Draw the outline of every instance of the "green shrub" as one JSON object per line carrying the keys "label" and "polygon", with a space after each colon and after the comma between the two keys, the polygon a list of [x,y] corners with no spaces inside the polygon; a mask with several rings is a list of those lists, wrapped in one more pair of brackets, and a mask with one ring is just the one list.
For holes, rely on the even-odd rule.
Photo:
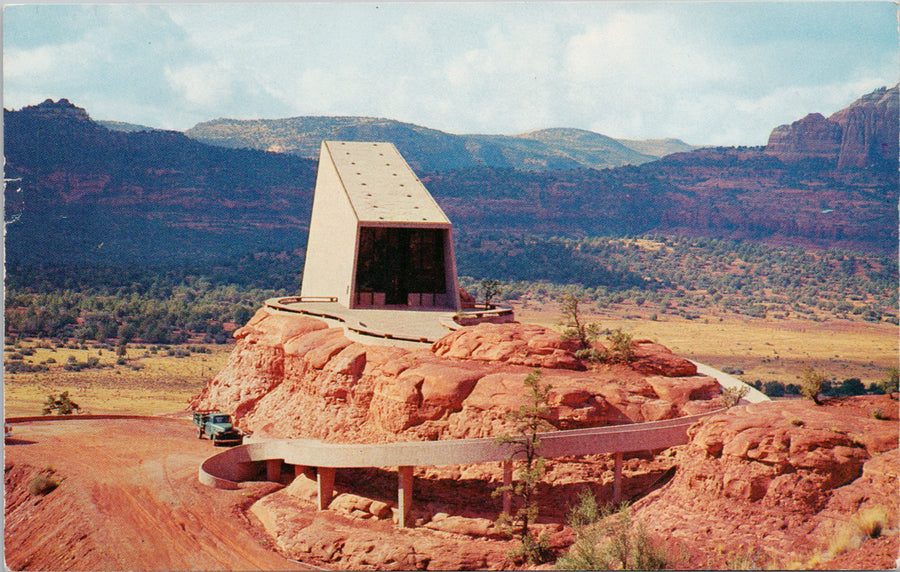
{"label": "green shrub", "polygon": [[877,385],[881,393],[890,394],[900,392],[900,370],[897,368],[890,368],[887,373],[887,377],[882,382]]}
{"label": "green shrub", "polygon": [[55,394],[49,394],[44,405],[43,412],[44,415],[48,415],[54,412],[60,415],[70,415],[76,410],[80,409],[79,405],[70,400],[67,391],[61,393],[58,398]]}
{"label": "green shrub", "polygon": [[47,494],[57,488],[59,484],[56,480],[44,475],[38,475],[29,481],[28,485],[28,489],[31,494],[35,496],[42,496]]}
{"label": "green shrub", "polygon": [[580,299],[573,293],[565,293],[559,298],[559,303],[562,316],[559,323],[563,328],[562,337],[566,339],[578,341],[582,349],[586,349],[591,348],[591,344],[596,340],[600,330],[600,324],[595,322],[585,322],[579,308]]}
{"label": "green shrub", "polygon": [[585,528],[599,521],[603,518],[609,515],[609,512],[604,512],[597,503],[596,498],[590,489],[585,488],[580,491],[578,497],[578,504],[571,509],[568,519],[569,525],[577,532],[586,530]]}
{"label": "green shrub", "polygon": [[769,397],[781,397],[785,395],[785,385],[778,381],[768,381],[762,384],[762,392],[766,394]]}
{"label": "green shrub", "polygon": [[570,515],[570,524],[578,524],[576,531],[577,539],[567,554],[557,561],[556,570],[664,570],[669,563],[666,554],[652,543],[643,525],[632,520],[628,507],[623,505],[616,515],[611,515],[605,510],[600,515],[608,515],[598,524],[583,524],[586,515],[590,516],[596,510],[585,504],[590,502],[583,497],[579,504]]}
{"label": "green shrub", "polygon": [[575,356],[580,359],[592,362],[596,362],[604,360],[604,354],[597,350],[596,348],[591,347],[589,348],[584,348],[580,349],[575,352]]}
{"label": "green shrub", "polygon": [[890,521],[889,512],[882,506],[875,506],[862,510],[854,516],[851,522],[859,531],[864,536],[870,538],[878,538],[888,526]]}
{"label": "green shrub", "polygon": [[812,400],[816,405],[820,405],[819,395],[825,388],[828,381],[824,374],[818,372],[809,366],[805,367],[801,376],[800,393],[805,397]]}
{"label": "green shrub", "polygon": [[540,443],[539,432],[552,427],[545,419],[549,411],[547,404],[551,385],[540,383],[542,372],[538,369],[527,375],[523,381],[527,404],[520,406],[518,410],[507,412],[507,418],[516,424],[515,435],[502,435],[496,438],[497,443],[511,445],[509,456],[510,461],[515,456],[520,458],[517,481],[496,490],[495,495],[508,493],[520,502],[513,514],[502,513],[497,521],[498,528],[511,535],[518,532],[520,542],[508,555],[515,561],[524,561],[529,564],[546,562],[550,558],[549,538],[544,535],[536,536],[530,525],[536,522],[538,514],[537,488],[545,473],[544,459],[537,454]]}
{"label": "green shrub", "polygon": [[723,407],[730,408],[738,404],[741,399],[748,393],[749,388],[745,386],[738,386],[734,387],[723,388],[719,398],[723,406]]}
{"label": "green shrub", "polygon": [[502,294],[502,288],[500,282],[497,280],[482,279],[480,283],[480,290],[483,298],[483,302],[486,306],[490,306],[493,300],[500,297]]}
{"label": "green shrub", "polygon": [[770,558],[764,553],[752,550],[744,550],[746,551],[731,553],[726,558],[726,567],[730,570],[762,570],[767,569],[770,563]]}
{"label": "green shrub", "polygon": [[615,363],[628,363],[632,361],[634,357],[634,346],[632,334],[626,332],[621,329],[615,329],[606,336],[609,344],[604,361]]}

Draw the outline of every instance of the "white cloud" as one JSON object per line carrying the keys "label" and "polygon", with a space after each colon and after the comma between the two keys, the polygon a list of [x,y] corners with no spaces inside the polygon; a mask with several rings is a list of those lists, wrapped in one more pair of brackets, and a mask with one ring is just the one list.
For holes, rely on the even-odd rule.
{"label": "white cloud", "polygon": [[207,108],[215,108],[220,102],[231,100],[234,81],[229,71],[215,64],[207,63],[198,63],[165,68],[165,76],[169,83],[170,88],[187,103],[193,106]]}
{"label": "white cloud", "polygon": [[6,48],[3,53],[3,69],[4,83],[9,82],[31,85],[43,83],[58,84],[76,78],[79,69],[83,68],[85,62],[92,62],[104,57],[103,50],[88,41],[78,41],[63,44],[43,45],[28,49]]}
{"label": "white cloud", "polygon": [[[679,137],[693,143],[763,144],[770,128],[814,111],[832,112],[873,88],[896,79],[896,30],[876,37],[872,3],[860,3],[851,24],[836,24],[805,3],[608,3],[604,2],[436,3],[322,3],[147,5],[99,5],[78,9],[45,6],[19,22],[24,33],[5,35],[4,86],[5,101],[27,106],[47,97],[67,97],[78,105],[104,105],[89,111],[93,116],[187,129],[193,122],[218,117],[279,117],[320,114],[384,116],[452,132],[514,133],[553,126],[589,128],[615,137]],[[26,9],[5,12],[4,32],[15,29]],[[48,21],[45,39],[39,30]]]}

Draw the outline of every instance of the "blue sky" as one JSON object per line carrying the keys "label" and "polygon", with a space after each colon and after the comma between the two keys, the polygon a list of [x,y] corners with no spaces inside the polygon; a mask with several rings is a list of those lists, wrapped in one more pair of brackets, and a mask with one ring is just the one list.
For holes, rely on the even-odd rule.
{"label": "blue sky", "polygon": [[816,111],[828,116],[867,92],[898,83],[897,6],[890,0],[867,2],[380,2],[152,4],[6,5],[3,14],[3,101],[8,110],[65,97],[97,119],[109,119],[180,130],[211,118],[275,118],[305,115],[360,115],[392,118],[454,133],[512,134],[549,127],[576,127],[620,138],[678,137],[692,144],[762,145],[773,127]]}

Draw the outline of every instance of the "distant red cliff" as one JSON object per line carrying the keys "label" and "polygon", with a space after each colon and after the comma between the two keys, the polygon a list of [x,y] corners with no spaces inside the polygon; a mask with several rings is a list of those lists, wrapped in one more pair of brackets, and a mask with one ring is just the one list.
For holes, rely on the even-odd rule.
{"label": "distant red cliff", "polygon": [[838,168],[856,167],[863,168],[888,162],[897,163],[898,155],[898,86],[890,89],[882,88],[860,98],[846,108],[826,118],[820,114],[813,113],[789,125],[781,125],[772,131],[765,152],[785,161],[794,161],[806,158],[836,159]]}

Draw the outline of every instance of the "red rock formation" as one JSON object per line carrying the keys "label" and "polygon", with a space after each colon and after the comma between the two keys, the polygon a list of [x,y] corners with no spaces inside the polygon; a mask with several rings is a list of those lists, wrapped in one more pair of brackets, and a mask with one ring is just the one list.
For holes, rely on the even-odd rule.
{"label": "red rock formation", "polygon": [[785,161],[794,161],[804,158],[812,157],[833,158],[837,155],[841,147],[842,129],[840,125],[818,113],[813,113],[789,125],[782,125],[775,128],[770,135],[766,149],[766,153],[774,155]]}
{"label": "red rock formation", "polygon": [[705,419],[690,430],[691,442],[678,454],[678,473],[666,486],[635,503],[634,510],[651,530],[676,542],[681,539],[708,553],[737,553],[743,550],[774,557],[776,566],[787,564],[792,555],[802,561],[828,544],[828,540],[860,510],[877,506],[885,508],[894,529],[897,525],[898,491],[897,420],[876,420],[870,413],[876,408],[895,411],[898,405],[887,396],[836,399],[820,407],[807,400],[787,400],[735,407],[722,414]]}
{"label": "red rock formation", "polygon": [[485,324],[459,329],[427,348],[413,350],[355,343],[345,337],[341,328],[330,328],[323,321],[300,315],[273,314],[263,309],[233,335],[238,341],[226,366],[192,401],[193,408],[218,409],[233,412],[240,427],[264,435],[283,437],[308,437],[342,441],[370,442],[495,436],[510,431],[505,414],[523,404],[523,379],[532,369],[543,368],[543,380],[552,386],[548,419],[555,427],[567,429],[666,419],[717,407],[718,384],[709,377],[697,376],[695,366],[656,343],[638,342],[634,365],[603,364],[589,368],[573,354],[574,344],[542,326],[522,324]]}
{"label": "red rock formation", "polygon": [[829,119],[839,124],[843,130],[838,164],[839,168],[849,166],[864,167],[877,158],[896,165],[898,158],[898,118],[900,114],[900,100],[898,100],[898,87],[889,90],[881,89],[860,98],[851,106],[832,115]]}
{"label": "red rock formation", "polygon": [[[735,407],[693,426],[689,445],[668,451],[670,481],[632,505],[632,514],[677,551],[682,547],[691,568],[727,567],[727,558],[753,553],[760,564],[778,567],[807,562],[861,510],[883,506],[891,529],[897,529],[898,445],[896,401],[885,395],[832,400],[820,407],[802,399]],[[341,330],[309,317],[276,315],[263,310],[234,335],[239,339],[226,368],[192,401],[194,406],[234,410],[243,428],[277,437],[315,437],[341,441],[411,440],[494,436],[508,431],[504,414],[523,403],[522,379],[533,367],[525,362],[567,354],[573,349],[547,329],[519,324],[475,326],[451,334],[429,348],[415,350],[358,344],[345,338]],[[419,469],[416,493],[433,500],[418,506],[421,527],[400,533],[390,524],[388,497],[342,493],[331,512],[298,511],[297,506],[312,507],[313,486],[301,479],[253,507],[280,551],[293,557],[309,557],[351,568],[482,568],[499,559],[508,546],[492,540],[491,508],[465,515],[445,514],[445,498],[458,496],[457,488],[437,494],[433,487],[459,486],[469,494],[488,497],[497,467],[464,469],[435,468]],[[561,429],[662,419],[695,412],[717,405],[717,384],[711,378],[691,374],[691,369],[661,346],[641,341],[635,367],[613,363],[580,370],[544,366],[542,379],[551,384],[549,421]],[[599,459],[584,459],[578,463],[552,462],[547,495],[555,499],[541,511],[565,510],[580,486],[612,470]],[[897,542],[877,544],[886,555],[873,562],[875,568],[894,561]],[[640,494],[662,474],[658,471],[631,483],[631,493]],[[573,541],[571,531],[558,531],[556,537],[561,548]],[[648,461],[635,458],[626,461],[626,475]],[[431,531],[454,535],[453,549]],[[874,410],[888,413],[890,420],[875,419]]]}
{"label": "red rock formation", "polygon": [[777,127],[771,133],[765,152],[786,161],[794,161],[806,158],[822,158],[836,160],[838,169],[852,167],[863,168],[871,165],[888,163],[896,165],[898,158],[898,132],[900,121],[900,104],[898,100],[898,86],[891,89],[882,88],[862,97],[846,108],[826,118],[817,113],[811,114],[791,124]]}

